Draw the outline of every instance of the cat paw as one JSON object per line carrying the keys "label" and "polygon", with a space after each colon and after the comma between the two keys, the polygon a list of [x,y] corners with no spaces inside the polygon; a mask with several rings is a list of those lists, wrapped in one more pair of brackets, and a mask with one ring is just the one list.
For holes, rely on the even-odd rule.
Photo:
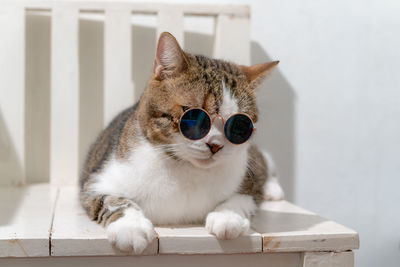
{"label": "cat paw", "polygon": [[119,249],[123,251],[127,251],[132,252],[135,254],[141,254],[146,248],[153,240],[156,236],[153,225],[152,225],[151,221],[144,217],[142,213],[134,209],[126,209],[124,212],[124,216],[111,223],[107,227],[107,232],[109,241],[113,244]]}
{"label": "cat paw", "polygon": [[264,195],[266,200],[273,201],[283,200],[284,198],[284,194],[283,190],[277,180],[273,180],[271,181],[267,181],[265,185]]}
{"label": "cat paw", "polygon": [[248,219],[243,217],[236,213],[231,211],[215,211],[217,212],[212,212],[207,215],[206,222],[205,226],[209,233],[213,234],[219,239],[234,239],[238,237],[249,229],[250,223]]}

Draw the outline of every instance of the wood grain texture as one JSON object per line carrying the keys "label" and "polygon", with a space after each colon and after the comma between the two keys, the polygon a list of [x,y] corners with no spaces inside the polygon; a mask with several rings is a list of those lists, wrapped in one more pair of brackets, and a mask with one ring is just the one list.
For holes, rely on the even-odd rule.
{"label": "wood grain texture", "polygon": [[354,254],[351,250],[346,252],[337,253],[333,252],[309,252],[303,253],[302,260],[302,265],[299,266],[308,267],[354,267]]}
{"label": "wood grain texture", "polygon": [[250,230],[245,234],[234,240],[218,240],[215,236],[208,233],[204,226],[196,226],[191,225],[187,226],[161,227],[156,228],[159,238],[159,254],[214,254],[253,253],[262,251],[262,240],[260,234]]}
{"label": "wood grain texture", "polygon": [[56,188],[52,187],[47,184],[38,184],[25,187],[6,187],[0,188],[0,257],[40,257],[49,255],[49,232],[51,225],[53,207],[55,202]]}
{"label": "wood grain texture", "polygon": [[359,240],[357,232],[332,221],[321,217],[313,213],[300,208],[286,201],[278,201],[276,202],[264,202],[252,222],[252,227],[263,235],[263,248],[264,252],[282,252],[305,251],[344,251],[359,248]]}

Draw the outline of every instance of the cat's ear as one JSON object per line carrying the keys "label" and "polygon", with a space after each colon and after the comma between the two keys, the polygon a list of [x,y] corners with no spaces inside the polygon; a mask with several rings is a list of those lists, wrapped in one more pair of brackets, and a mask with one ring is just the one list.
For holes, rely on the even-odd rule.
{"label": "cat's ear", "polygon": [[242,70],[246,75],[250,83],[255,83],[253,82],[259,83],[278,65],[279,61],[272,61],[274,62],[270,62],[248,66],[240,66]]}
{"label": "cat's ear", "polygon": [[181,72],[187,68],[188,62],[184,52],[179,45],[177,41],[173,35],[167,32],[163,32],[160,36],[158,42],[155,60],[154,59],[153,73],[157,79],[163,79],[172,76]]}

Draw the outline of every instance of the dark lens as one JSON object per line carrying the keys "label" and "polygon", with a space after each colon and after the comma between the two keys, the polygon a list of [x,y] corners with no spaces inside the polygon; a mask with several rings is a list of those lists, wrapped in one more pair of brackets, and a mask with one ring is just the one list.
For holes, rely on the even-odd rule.
{"label": "dark lens", "polygon": [[228,140],[234,144],[241,144],[247,141],[250,137],[253,131],[253,125],[251,119],[246,115],[242,114],[238,114],[229,118],[225,125],[224,131],[226,136]]}
{"label": "dark lens", "polygon": [[183,135],[188,138],[193,140],[197,140],[202,138],[207,135],[210,129],[211,122],[209,117],[207,113],[200,109],[191,109],[184,114],[181,119],[180,124],[180,128]]}

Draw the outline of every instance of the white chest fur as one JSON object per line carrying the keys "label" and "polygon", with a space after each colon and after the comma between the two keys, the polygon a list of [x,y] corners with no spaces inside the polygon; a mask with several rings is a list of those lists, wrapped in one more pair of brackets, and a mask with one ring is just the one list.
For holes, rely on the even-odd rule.
{"label": "white chest fur", "polygon": [[95,177],[96,181],[91,189],[98,193],[126,197],[135,200],[143,210],[144,214],[155,224],[170,224],[196,222],[204,220],[206,214],[214,209],[216,205],[225,200],[235,192],[241,184],[247,166],[247,152],[233,155],[228,159],[214,168],[208,169],[197,168],[186,162],[181,162],[168,158],[164,152],[156,150],[148,142],[144,142],[133,152],[129,160],[121,161],[112,159],[107,163],[102,172]]}

